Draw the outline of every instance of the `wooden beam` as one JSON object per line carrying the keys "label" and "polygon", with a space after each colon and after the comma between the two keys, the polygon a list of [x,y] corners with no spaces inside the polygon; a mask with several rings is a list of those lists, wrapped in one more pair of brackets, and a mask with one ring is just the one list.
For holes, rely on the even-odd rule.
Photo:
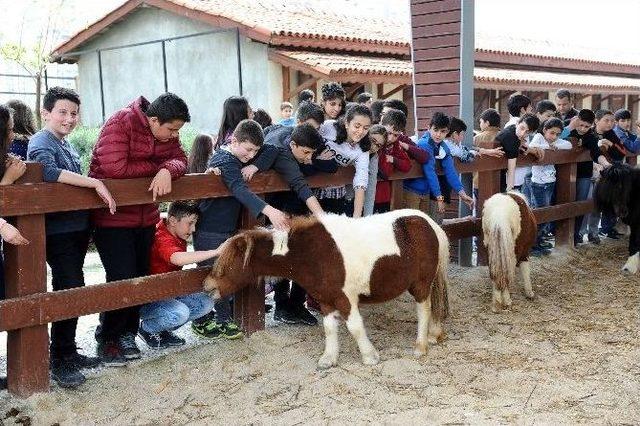
{"label": "wooden beam", "polygon": [[382,95],[384,91],[384,83],[379,83],[375,86],[377,87],[376,99],[383,99],[382,96]]}
{"label": "wooden beam", "polygon": [[346,92],[346,99],[350,99],[360,88],[364,86],[364,83],[358,83],[356,84]]}
{"label": "wooden beam", "polygon": [[295,96],[303,90],[310,88],[317,84],[318,78],[316,77],[310,76],[312,77],[308,79],[303,82],[293,89],[289,91],[289,99],[293,98]]}
{"label": "wooden beam", "polygon": [[403,90],[403,89],[408,86],[405,84],[401,84],[396,87],[388,92],[383,94],[380,98],[381,99],[386,99],[395,94]]}
{"label": "wooden beam", "polygon": [[290,91],[291,93],[290,86],[290,68],[287,66],[282,65],[282,77],[283,81],[282,90],[282,101],[289,101],[291,98]]}

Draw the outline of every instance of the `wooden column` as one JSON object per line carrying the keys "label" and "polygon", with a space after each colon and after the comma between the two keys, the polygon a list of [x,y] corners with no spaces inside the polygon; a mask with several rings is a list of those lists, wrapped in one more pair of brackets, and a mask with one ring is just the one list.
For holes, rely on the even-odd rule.
{"label": "wooden column", "polygon": [[[261,278],[259,282],[251,283],[242,290],[234,295],[234,317],[239,323],[240,327],[244,330],[245,334],[249,335],[256,331],[264,330],[264,313],[265,300],[264,283]],[[247,210],[243,208],[240,227],[242,229],[250,229],[258,225],[257,220],[251,216]]]}
{"label": "wooden column", "polygon": [[[12,221],[24,237],[31,243],[25,246],[14,246],[8,243],[4,243],[5,259],[5,282],[7,299],[11,298],[47,292],[45,245],[45,216],[42,214],[21,216]],[[7,354],[8,389],[10,393],[22,397],[27,397],[36,392],[45,392],[49,390],[49,341],[48,328],[46,324],[11,331],[8,333]],[[33,183],[42,182],[42,167],[28,167],[28,173],[17,183]]]}
{"label": "wooden column", "polygon": [[290,71],[289,67],[285,66],[282,66],[282,77],[283,81],[282,88],[282,100],[283,102],[291,100],[290,99],[291,84],[290,79]]}
{"label": "wooden column", "polygon": [[[556,164],[557,173],[556,178],[556,204],[575,202],[576,197],[576,185],[577,163]],[[556,222],[556,230],[555,235],[556,247],[567,246],[573,247],[574,241],[574,236],[575,218],[570,218]]]}

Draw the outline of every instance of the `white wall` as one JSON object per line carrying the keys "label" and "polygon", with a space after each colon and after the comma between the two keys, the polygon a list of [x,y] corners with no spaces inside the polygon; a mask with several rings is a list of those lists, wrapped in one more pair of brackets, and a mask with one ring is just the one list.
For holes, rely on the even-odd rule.
{"label": "white wall", "polygon": [[[239,94],[235,31],[211,34],[168,42],[166,48],[168,90],[180,96],[187,102],[192,118],[192,126],[202,131],[215,132],[219,125],[224,98]],[[106,118],[141,95],[152,101],[164,91],[161,45],[160,43],[102,52],[102,61]],[[78,50],[103,48],[209,31],[216,28],[161,10],[147,7],[135,11],[121,22],[114,25],[102,35],[82,46]],[[254,108],[271,104],[270,87],[276,83],[271,77],[266,45],[241,37],[241,48],[243,83],[243,92]],[[83,103],[82,108],[83,124],[95,126],[102,124],[97,53],[88,53],[81,56],[79,63],[79,80],[78,87]]]}

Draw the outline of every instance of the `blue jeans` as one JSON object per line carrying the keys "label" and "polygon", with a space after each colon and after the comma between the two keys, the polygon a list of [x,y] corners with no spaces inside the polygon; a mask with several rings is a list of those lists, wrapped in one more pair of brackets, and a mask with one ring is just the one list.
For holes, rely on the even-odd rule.
{"label": "blue jeans", "polygon": [[213,307],[213,300],[205,293],[201,292],[175,298],[151,303],[144,305],[140,308],[141,326],[147,333],[157,333],[167,330],[175,330],[190,321],[205,315],[211,311]]}
{"label": "blue jeans", "polygon": [[[583,178],[577,178],[576,183],[576,201],[589,200],[592,186],[592,181],[590,177],[585,177]],[[575,217],[574,234],[575,239],[580,239],[587,231],[590,235],[597,234],[597,230],[588,229],[590,215]]]}
{"label": "blue jeans", "polygon": [[[193,239],[194,250],[198,251],[203,250],[212,250],[217,248],[233,234],[226,233],[217,233],[200,231],[196,230]],[[228,296],[215,301],[214,302],[214,306],[217,322],[222,323],[228,323],[231,319],[231,308],[232,296]],[[197,264],[199,266],[210,266],[214,264],[214,259],[210,259]]]}
{"label": "blue jeans", "polygon": [[[537,208],[550,206],[555,187],[555,182],[540,184],[533,182],[531,182],[532,207]],[[538,231],[538,241],[545,234],[550,232],[551,228],[551,223],[539,224]]]}
{"label": "blue jeans", "polygon": [[533,174],[529,173],[524,177],[524,182],[521,188],[521,191],[524,196],[529,204],[530,205],[532,205],[532,192],[531,187],[532,183],[531,179],[532,175]]}

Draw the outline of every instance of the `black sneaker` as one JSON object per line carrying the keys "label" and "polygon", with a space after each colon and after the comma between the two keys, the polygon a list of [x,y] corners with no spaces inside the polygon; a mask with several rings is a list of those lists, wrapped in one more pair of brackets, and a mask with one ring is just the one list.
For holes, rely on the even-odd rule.
{"label": "black sneaker", "polygon": [[86,378],[79,370],[77,366],[73,362],[60,359],[52,359],[50,369],[51,377],[61,388],[74,388],[79,386],[86,382]]}
{"label": "black sneaker", "polygon": [[119,367],[126,366],[127,362],[123,355],[119,345],[116,341],[99,341],[97,347],[98,355],[101,361],[105,366],[114,367]]}
{"label": "black sneaker", "polygon": [[291,312],[287,309],[279,308],[276,306],[273,316],[273,320],[289,324],[296,324],[301,322],[301,318]]}
{"label": "black sneaker", "polygon": [[185,344],[185,340],[175,335],[169,331],[164,331],[157,333],[151,333],[147,332],[141,327],[139,330],[138,334],[141,338],[150,348],[155,349],[164,349],[170,347],[174,347],[181,346]]}
{"label": "black sneaker", "polygon": [[542,240],[536,245],[540,248],[547,249],[552,249],[553,247],[554,246],[550,243],[544,240]]}
{"label": "black sneaker", "polygon": [[7,379],[6,377],[0,377],[0,390],[6,390],[8,386]]}
{"label": "black sneaker", "polygon": [[589,242],[594,244],[597,245],[601,244],[601,240],[599,235],[597,234],[589,234],[588,236],[588,240]]}
{"label": "black sneaker", "polygon": [[126,333],[118,339],[118,344],[123,357],[128,360],[138,359],[141,358],[141,353],[135,341],[135,334],[130,333]]}
{"label": "black sneaker", "polygon": [[530,254],[535,257],[539,257],[544,256],[551,254],[551,250],[542,247],[536,246],[534,246],[531,250]]}
{"label": "black sneaker", "polygon": [[293,309],[293,314],[299,318],[299,322],[307,325],[314,326],[318,324],[317,318],[312,314],[304,306],[300,306]]}
{"label": "black sneaker", "polygon": [[68,362],[72,362],[77,368],[82,369],[86,369],[95,368],[101,365],[100,357],[92,357],[86,356],[75,352],[71,355],[62,357],[61,360]]}
{"label": "black sneaker", "polygon": [[607,238],[613,239],[614,240],[618,240],[620,239],[620,235],[617,231],[613,230],[606,234]]}

